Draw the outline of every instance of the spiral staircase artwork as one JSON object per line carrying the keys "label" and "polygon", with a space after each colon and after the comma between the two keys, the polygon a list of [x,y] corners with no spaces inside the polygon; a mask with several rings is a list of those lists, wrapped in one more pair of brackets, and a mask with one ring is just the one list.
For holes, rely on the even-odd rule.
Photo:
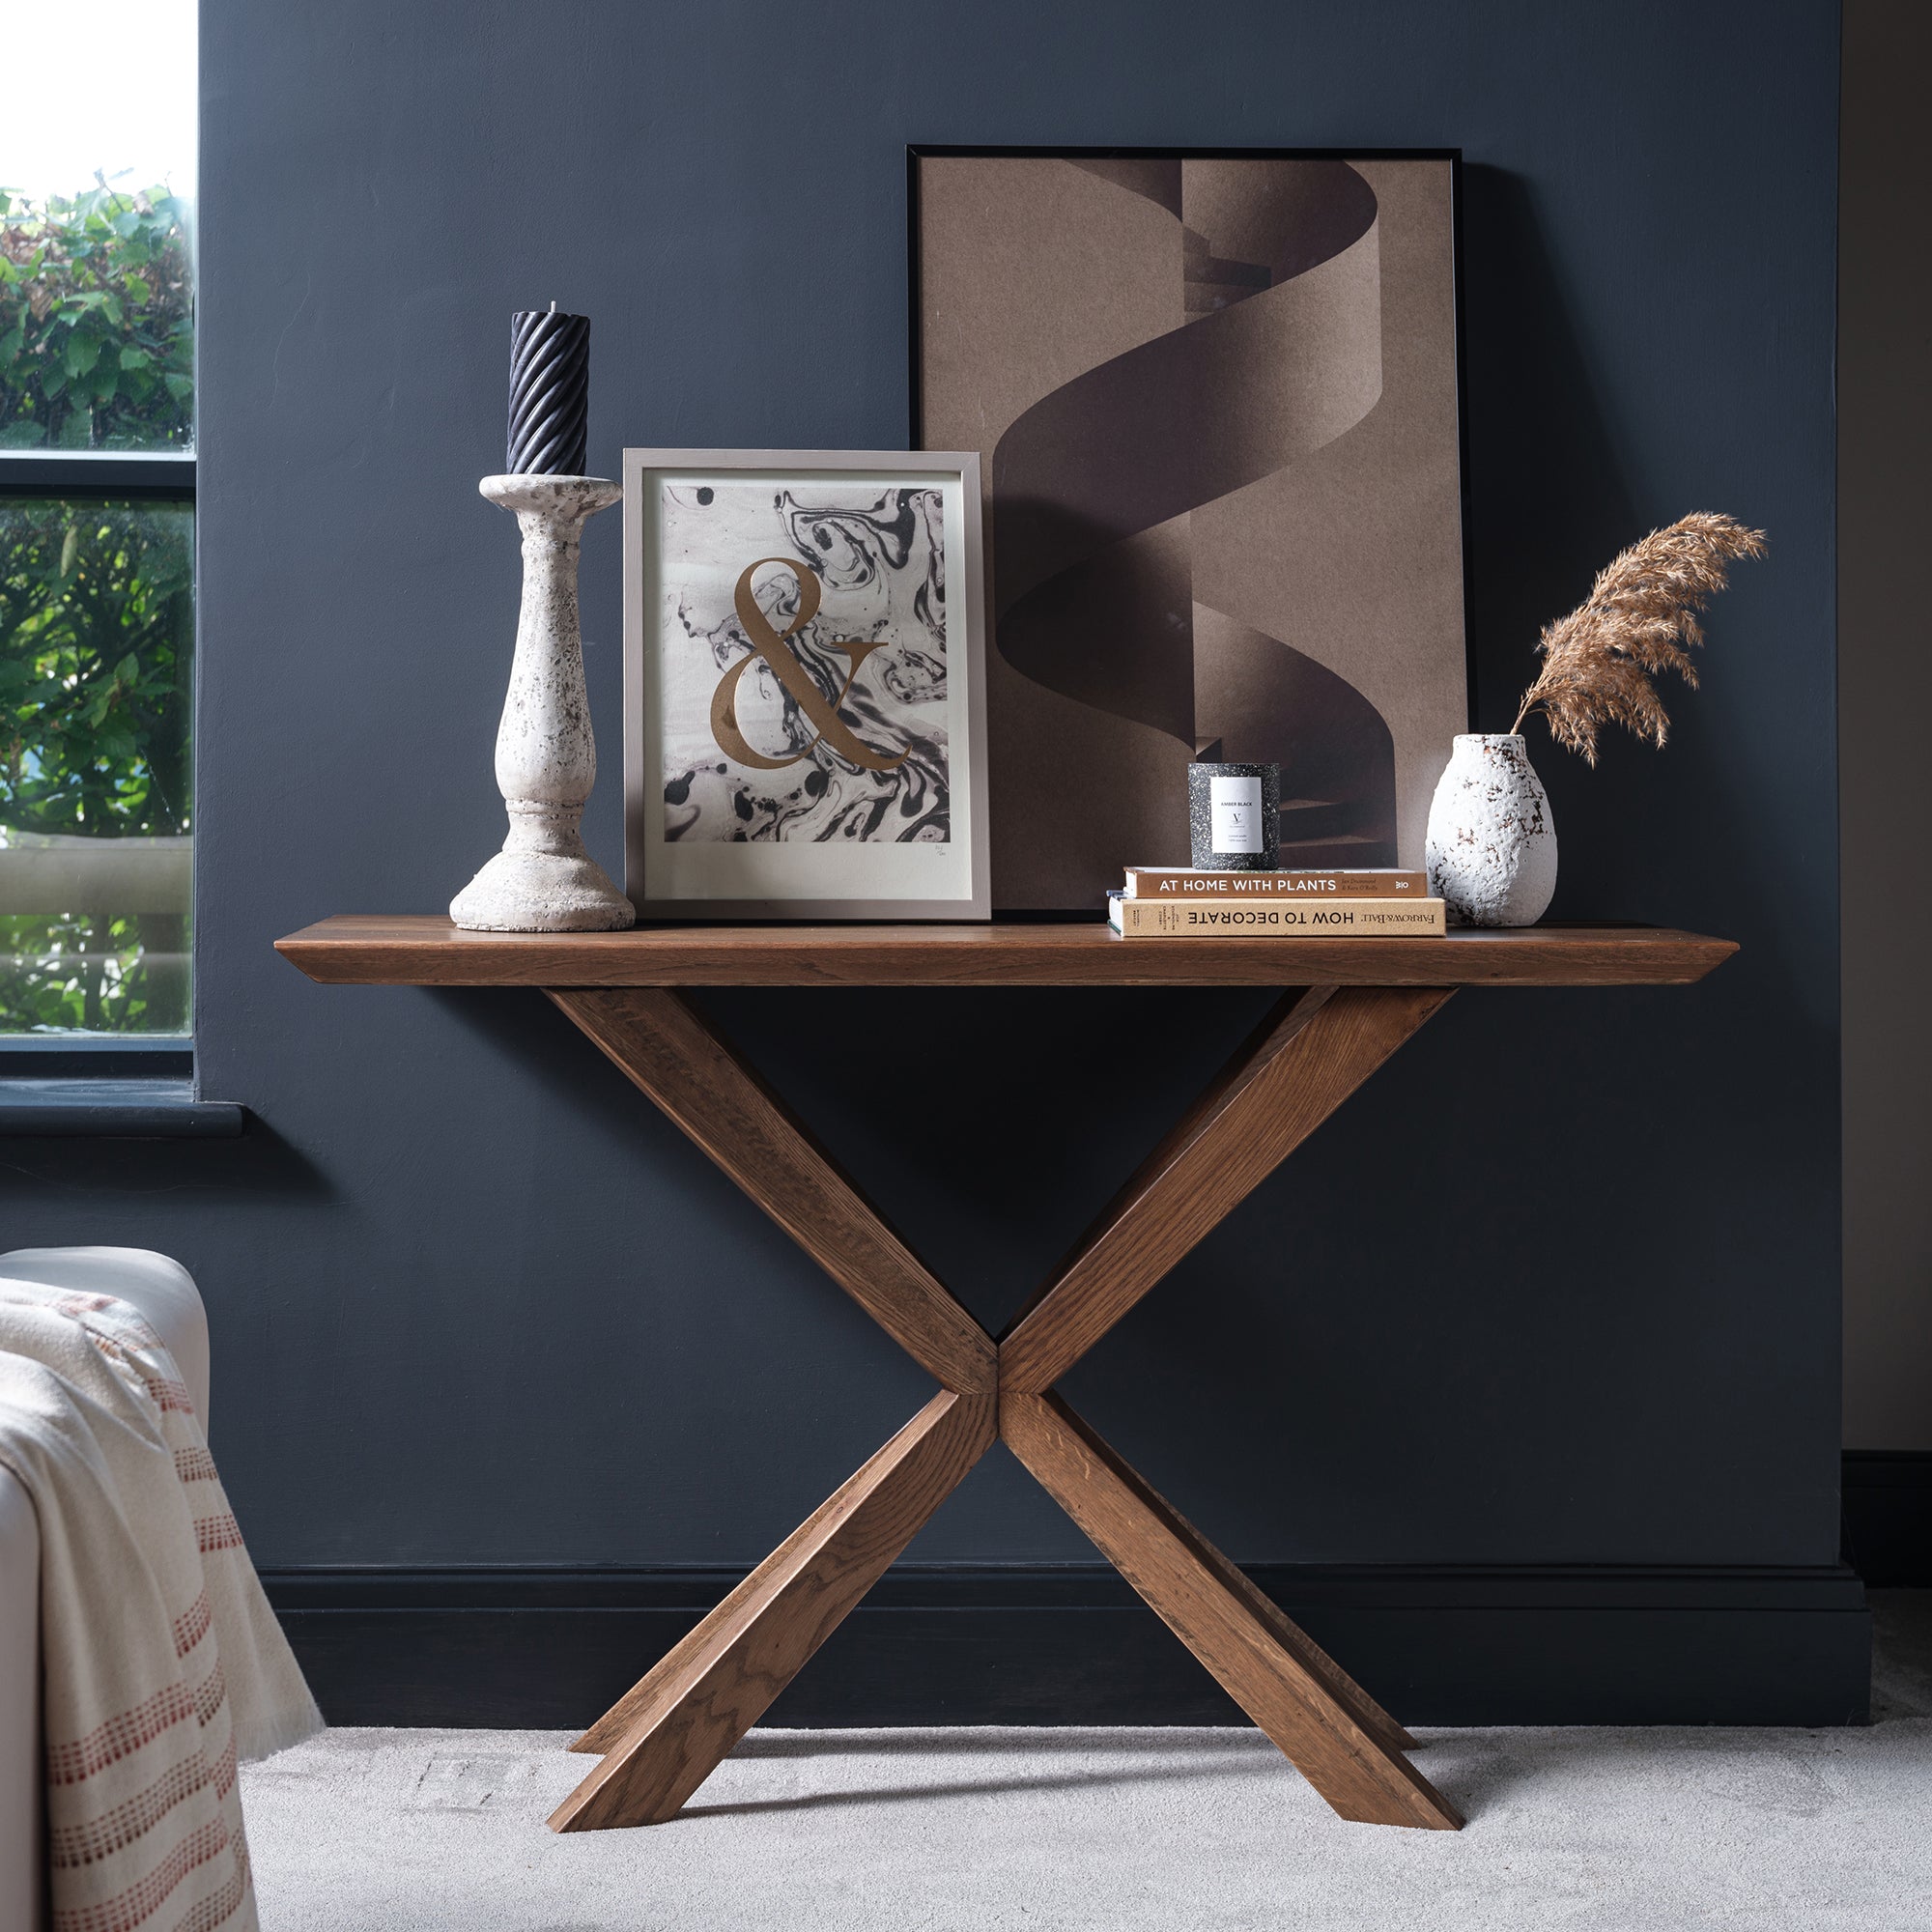
{"label": "spiral staircase artwork", "polygon": [[[1321,598],[1299,610],[1292,574],[1319,581],[1341,554],[1393,554],[1395,532],[1376,530],[1377,500],[1345,476],[1318,525],[1285,525],[1263,496],[1274,478],[1308,467],[1385,409],[1382,208],[1365,174],[1342,158],[1120,155],[1032,158],[1026,193],[966,197],[921,180],[921,432],[933,446],[982,446],[990,480],[989,550],[995,665],[990,668],[996,905],[1067,909],[1119,880],[1119,865],[1184,860],[1184,763],[1201,756],[1281,765],[1283,864],[1377,866],[1401,864],[1398,752],[1391,722],[1320,618]],[[1463,726],[1461,609],[1450,635],[1419,639],[1416,647],[1455,655],[1456,708],[1442,707],[1441,748]],[[1452,400],[1447,445],[1384,459],[1459,469]],[[1460,582],[1460,501],[1446,542]],[[1039,318],[1057,305],[1067,319],[1064,341]],[[1015,409],[1013,367],[1036,393]],[[963,253],[979,278],[969,285],[953,267]],[[1354,521],[1342,547],[1327,532]]]}

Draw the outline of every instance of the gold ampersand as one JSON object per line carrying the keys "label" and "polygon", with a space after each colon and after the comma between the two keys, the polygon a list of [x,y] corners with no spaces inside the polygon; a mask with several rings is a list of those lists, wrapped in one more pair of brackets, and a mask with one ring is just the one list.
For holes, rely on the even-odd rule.
{"label": "gold ampersand", "polygon": [[[850,670],[836,699],[829,704],[793,653],[783,647],[784,640],[810,623],[819,610],[821,594],[816,575],[787,557],[769,557],[753,561],[741,574],[734,592],[734,608],[753,650],[724,672],[714,692],[710,720],[717,744],[733,760],[757,769],[778,770],[801,761],[822,739],[849,762],[879,773],[896,768],[909,754],[910,749],[888,758],[867,747],[837,715],[867,657],[885,642],[833,641],[829,647],[850,655]],[[735,711],[736,687],[755,657],[762,657],[788,695],[816,728],[817,735],[806,748],[786,757],[770,757],[753,751],[737,725]],[[782,632],[774,632],[752,592],[753,574],[767,562],[789,568],[800,584],[800,609]]]}

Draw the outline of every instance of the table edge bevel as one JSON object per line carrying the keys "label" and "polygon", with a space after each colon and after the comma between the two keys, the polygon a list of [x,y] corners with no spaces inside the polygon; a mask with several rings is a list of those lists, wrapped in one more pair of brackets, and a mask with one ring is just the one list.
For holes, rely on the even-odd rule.
{"label": "table edge bevel", "polygon": [[1735,942],[1670,928],[1616,925],[1453,932],[1444,938],[1282,939],[1122,942],[1093,923],[1013,923],[968,927],[668,927],[611,934],[460,934],[440,920],[352,915],[327,920],[275,941],[275,951],[317,983],[467,987],[784,986],[1281,986],[1298,984],[1601,987],[1696,983],[1739,950]]}

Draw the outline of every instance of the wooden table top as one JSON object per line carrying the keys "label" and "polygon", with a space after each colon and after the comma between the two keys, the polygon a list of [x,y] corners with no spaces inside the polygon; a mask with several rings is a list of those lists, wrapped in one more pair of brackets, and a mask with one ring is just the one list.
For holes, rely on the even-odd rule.
{"label": "wooden table top", "polygon": [[1453,930],[1443,937],[1122,940],[1099,922],[810,925],[656,925],[620,932],[519,935],[457,930],[445,917],[348,915],[330,918],[278,941],[275,949],[312,979],[326,984],[582,987],[774,985],[1444,985],[1590,986],[1690,983],[1700,980],[1738,949],[1731,941],[1664,928],[1614,924]]}

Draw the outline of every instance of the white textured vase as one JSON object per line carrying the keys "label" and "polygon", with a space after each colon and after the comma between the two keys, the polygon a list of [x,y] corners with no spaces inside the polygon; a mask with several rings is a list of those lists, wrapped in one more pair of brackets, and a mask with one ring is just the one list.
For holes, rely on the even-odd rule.
{"label": "white textured vase", "polygon": [[1548,908],[1557,878],[1557,844],[1548,797],[1527,756],[1524,737],[1514,734],[1458,734],[1447,765],[1434,795],[1427,830],[1426,866],[1432,893],[1445,900],[1449,913],[1466,923],[1487,926],[1516,926],[1533,924]]}
{"label": "white textured vase", "polygon": [[478,930],[566,931],[618,929],[634,923],[634,906],[586,853],[579,827],[597,771],[583,673],[578,598],[578,567],[582,529],[590,516],[619,499],[620,487],[605,478],[516,473],[484,478],[478,486],[485,498],[516,511],[523,540],[524,582],[512,673],[497,740],[495,773],[508,811],[509,829],[503,847],[451,902],[450,916],[457,926]]}

